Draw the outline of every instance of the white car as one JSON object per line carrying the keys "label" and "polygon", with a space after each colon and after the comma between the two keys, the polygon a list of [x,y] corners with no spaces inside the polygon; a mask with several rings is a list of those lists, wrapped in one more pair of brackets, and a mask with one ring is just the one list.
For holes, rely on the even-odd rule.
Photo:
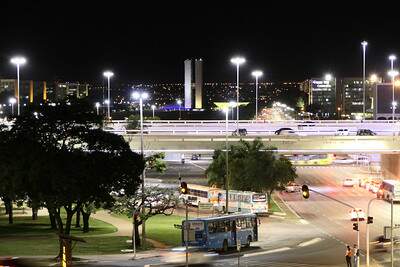
{"label": "white car", "polygon": [[348,136],[349,134],[349,130],[344,128],[342,129],[337,129],[335,135],[338,136]]}
{"label": "white car", "polygon": [[343,186],[346,187],[353,187],[358,184],[358,181],[355,179],[351,178],[347,178],[343,180]]}
{"label": "white car", "polygon": [[365,214],[363,210],[359,208],[355,209],[350,210],[349,214],[350,214],[351,221],[357,221],[357,213],[358,215],[359,221],[361,221],[365,220]]}
{"label": "white car", "polygon": [[297,184],[293,182],[291,182],[285,187],[285,191],[289,193],[298,192],[301,190],[300,185]]}

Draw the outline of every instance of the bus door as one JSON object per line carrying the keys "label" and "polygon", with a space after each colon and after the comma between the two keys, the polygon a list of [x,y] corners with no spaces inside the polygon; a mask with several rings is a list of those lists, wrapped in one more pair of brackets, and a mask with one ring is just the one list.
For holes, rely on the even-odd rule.
{"label": "bus door", "polygon": [[253,241],[258,241],[258,218],[256,217],[252,219],[253,221],[253,232],[254,234]]}
{"label": "bus door", "polygon": [[230,220],[230,224],[231,228],[230,226],[231,236],[231,242],[232,246],[236,246],[237,242],[237,225],[236,220],[232,220],[231,222]]}

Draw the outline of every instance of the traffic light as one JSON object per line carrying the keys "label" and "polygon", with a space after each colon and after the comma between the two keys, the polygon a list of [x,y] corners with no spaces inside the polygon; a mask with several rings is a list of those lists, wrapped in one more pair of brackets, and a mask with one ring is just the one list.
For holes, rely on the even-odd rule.
{"label": "traffic light", "polygon": [[310,195],[309,189],[307,185],[303,185],[302,188],[302,192],[303,198],[308,199]]}
{"label": "traffic light", "polygon": [[358,227],[358,223],[353,223],[353,230],[358,231],[359,231]]}
{"label": "traffic light", "polygon": [[372,224],[373,222],[373,217],[369,216],[367,218],[367,224]]}
{"label": "traffic light", "polygon": [[189,192],[188,187],[186,182],[181,182],[180,189],[180,193],[183,194],[188,194]]}

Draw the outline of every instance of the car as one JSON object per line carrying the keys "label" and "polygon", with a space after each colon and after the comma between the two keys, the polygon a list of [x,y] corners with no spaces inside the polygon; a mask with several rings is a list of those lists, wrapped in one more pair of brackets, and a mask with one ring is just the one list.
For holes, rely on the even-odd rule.
{"label": "car", "polygon": [[364,221],[365,219],[365,212],[360,208],[355,208],[357,209],[353,209],[349,211],[351,221],[357,221],[357,214],[358,216],[359,221]]}
{"label": "car", "polygon": [[357,183],[358,185],[358,181],[355,179],[351,178],[347,178],[343,180],[343,186],[346,187],[354,187]]}
{"label": "car", "polygon": [[191,156],[191,160],[199,160],[201,158],[201,154],[192,154]]}
{"label": "car", "polygon": [[349,130],[345,128],[340,128],[342,129],[337,129],[335,135],[338,136],[348,136],[349,134]]}
{"label": "car", "polygon": [[297,133],[291,128],[281,128],[275,131],[275,135],[285,135],[283,136],[292,135],[297,135]]}
{"label": "car", "polygon": [[299,192],[301,189],[300,185],[299,185],[294,182],[290,182],[286,185],[285,190],[286,192],[291,193],[295,192]]}
{"label": "car", "polygon": [[359,129],[357,132],[357,136],[374,136],[377,134],[369,129]]}
{"label": "car", "polygon": [[237,129],[231,134],[234,136],[246,136],[247,134],[247,130],[243,128],[239,128],[241,129]]}
{"label": "car", "polygon": [[375,182],[371,183],[371,184],[369,188],[369,192],[370,191],[375,194],[377,194],[378,193],[381,186],[381,183],[379,182]]}

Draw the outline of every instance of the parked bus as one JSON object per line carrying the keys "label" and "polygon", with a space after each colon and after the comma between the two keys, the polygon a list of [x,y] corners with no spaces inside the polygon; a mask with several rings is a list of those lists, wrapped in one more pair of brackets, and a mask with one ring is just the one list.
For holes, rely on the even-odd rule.
{"label": "parked bus", "polygon": [[[243,246],[250,246],[250,243],[254,241],[258,241],[258,222],[256,214],[237,214],[235,215],[227,215],[215,217],[191,219],[188,221],[189,231],[188,246],[200,247],[209,250],[220,250],[225,252],[230,248],[235,247],[239,243]],[[185,229],[186,221],[182,221],[182,243],[184,247],[186,244],[186,236],[187,234]]]}
{"label": "parked bus", "polygon": [[386,200],[389,201],[393,200],[393,202],[400,202],[400,182],[396,180],[383,180],[383,181],[377,193],[377,198],[381,198]]}
{"label": "parked bus", "polygon": [[[229,212],[237,212],[252,213],[263,214],[268,212],[268,204],[267,197],[265,193],[258,193],[247,191],[229,190]],[[189,192],[185,197],[190,205],[196,206],[200,203],[212,203],[216,209],[221,211],[225,209],[226,200],[225,202],[226,191],[222,189],[217,188],[191,184],[188,184]]]}

